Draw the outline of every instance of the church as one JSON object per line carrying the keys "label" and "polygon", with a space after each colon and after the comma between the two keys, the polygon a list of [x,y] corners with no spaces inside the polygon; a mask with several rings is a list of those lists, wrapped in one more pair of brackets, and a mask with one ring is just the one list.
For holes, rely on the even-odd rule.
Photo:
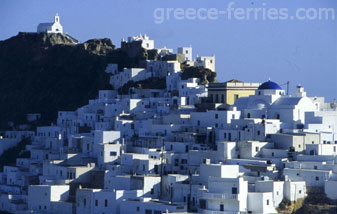
{"label": "church", "polygon": [[54,18],[54,22],[52,23],[40,23],[37,28],[37,33],[59,33],[63,34],[63,28],[61,24],[60,23],[60,18],[58,14],[56,14]]}

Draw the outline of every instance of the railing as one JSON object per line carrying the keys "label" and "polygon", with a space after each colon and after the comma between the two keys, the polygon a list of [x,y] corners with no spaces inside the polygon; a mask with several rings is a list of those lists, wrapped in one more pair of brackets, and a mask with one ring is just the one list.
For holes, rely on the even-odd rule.
{"label": "railing", "polygon": [[241,212],[237,211],[220,211],[206,210],[202,210],[202,213],[205,214],[241,214]]}
{"label": "railing", "polygon": [[237,196],[236,194],[232,194],[222,193],[224,194],[218,193],[210,193],[204,192],[203,194],[203,198],[208,199],[218,199],[233,200],[237,200]]}

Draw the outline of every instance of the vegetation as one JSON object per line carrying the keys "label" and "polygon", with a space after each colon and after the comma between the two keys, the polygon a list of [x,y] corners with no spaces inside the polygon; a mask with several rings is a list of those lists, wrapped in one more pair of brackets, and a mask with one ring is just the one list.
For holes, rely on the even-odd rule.
{"label": "vegetation", "polygon": [[3,171],[3,167],[6,165],[15,165],[16,161],[16,158],[29,158],[30,156],[30,152],[25,150],[26,145],[30,144],[30,139],[23,139],[23,140],[19,142],[17,146],[11,148],[4,152],[0,157],[0,171]]}
{"label": "vegetation", "polygon": [[325,195],[323,190],[318,191],[309,192],[307,197],[303,199],[299,199],[299,200],[295,202],[291,202],[288,200],[284,199],[280,204],[277,210],[279,213],[286,214],[319,214],[323,213],[328,214],[333,214],[337,213],[337,202],[329,199]]}
{"label": "vegetation", "polygon": [[181,77],[184,80],[186,80],[190,78],[199,78],[200,80],[200,84],[207,84],[211,82],[216,82],[216,72],[214,72],[209,69],[202,67],[197,67],[191,66],[184,64],[181,65],[182,72],[183,70]]}
{"label": "vegetation", "polygon": [[143,89],[165,89],[166,87],[166,78],[151,78],[144,80],[135,82],[131,81],[130,81],[124,85],[118,90],[119,94],[128,94],[130,89],[130,88]]}

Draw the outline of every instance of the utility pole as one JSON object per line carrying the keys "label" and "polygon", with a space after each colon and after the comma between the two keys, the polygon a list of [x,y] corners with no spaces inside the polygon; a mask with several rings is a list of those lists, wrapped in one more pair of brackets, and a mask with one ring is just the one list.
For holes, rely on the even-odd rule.
{"label": "utility pole", "polygon": [[163,138],[161,138],[162,140],[161,153],[161,157],[160,172],[160,197],[158,198],[162,198],[163,196],[163,172],[164,158],[165,144],[165,140],[164,142]]}

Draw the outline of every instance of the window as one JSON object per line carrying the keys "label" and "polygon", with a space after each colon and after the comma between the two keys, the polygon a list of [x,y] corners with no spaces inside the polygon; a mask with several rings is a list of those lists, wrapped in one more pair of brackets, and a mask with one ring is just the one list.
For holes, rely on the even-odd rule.
{"label": "window", "polygon": [[237,187],[232,187],[232,194],[238,194],[237,189]]}
{"label": "window", "polygon": [[299,190],[299,194],[303,193],[301,192],[303,191]]}
{"label": "window", "polygon": [[110,156],[116,156],[117,154],[117,152],[111,151],[110,154]]}
{"label": "window", "polygon": [[179,166],[179,159],[175,159],[175,166]]}
{"label": "window", "polygon": [[220,204],[220,211],[224,211],[224,205],[222,204]]}
{"label": "window", "polygon": [[251,117],[249,112],[247,115],[247,118],[250,118]]}
{"label": "window", "polygon": [[269,200],[266,200],[266,204],[269,205]]}
{"label": "window", "polygon": [[260,131],[258,129],[257,134],[258,135],[260,135]]}
{"label": "window", "polygon": [[95,205],[97,208],[98,204],[98,200],[95,200]]}
{"label": "window", "polygon": [[218,119],[218,114],[215,114],[215,119]]}
{"label": "window", "polygon": [[238,94],[234,94],[234,103],[239,97],[239,95]]}
{"label": "window", "polygon": [[152,210],[146,209],[145,212],[145,214],[152,214]]}
{"label": "window", "polygon": [[259,151],[259,147],[255,147],[255,151],[258,152]]}
{"label": "window", "polygon": [[272,157],[274,157],[274,152],[272,152]]}
{"label": "window", "polygon": [[137,205],[136,211],[137,210],[138,213],[140,209]]}
{"label": "window", "polygon": [[319,177],[317,175],[315,178],[316,181],[319,181]]}
{"label": "window", "polygon": [[84,208],[86,205],[86,198],[84,198],[83,202]]}
{"label": "window", "polygon": [[162,214],[162,212],[158,210],[154,210],[154,214]]}
{"label": "window", "polygon": [[206,209],[206,200],[202,199],[199,200],[199,205],[201,209]]}

